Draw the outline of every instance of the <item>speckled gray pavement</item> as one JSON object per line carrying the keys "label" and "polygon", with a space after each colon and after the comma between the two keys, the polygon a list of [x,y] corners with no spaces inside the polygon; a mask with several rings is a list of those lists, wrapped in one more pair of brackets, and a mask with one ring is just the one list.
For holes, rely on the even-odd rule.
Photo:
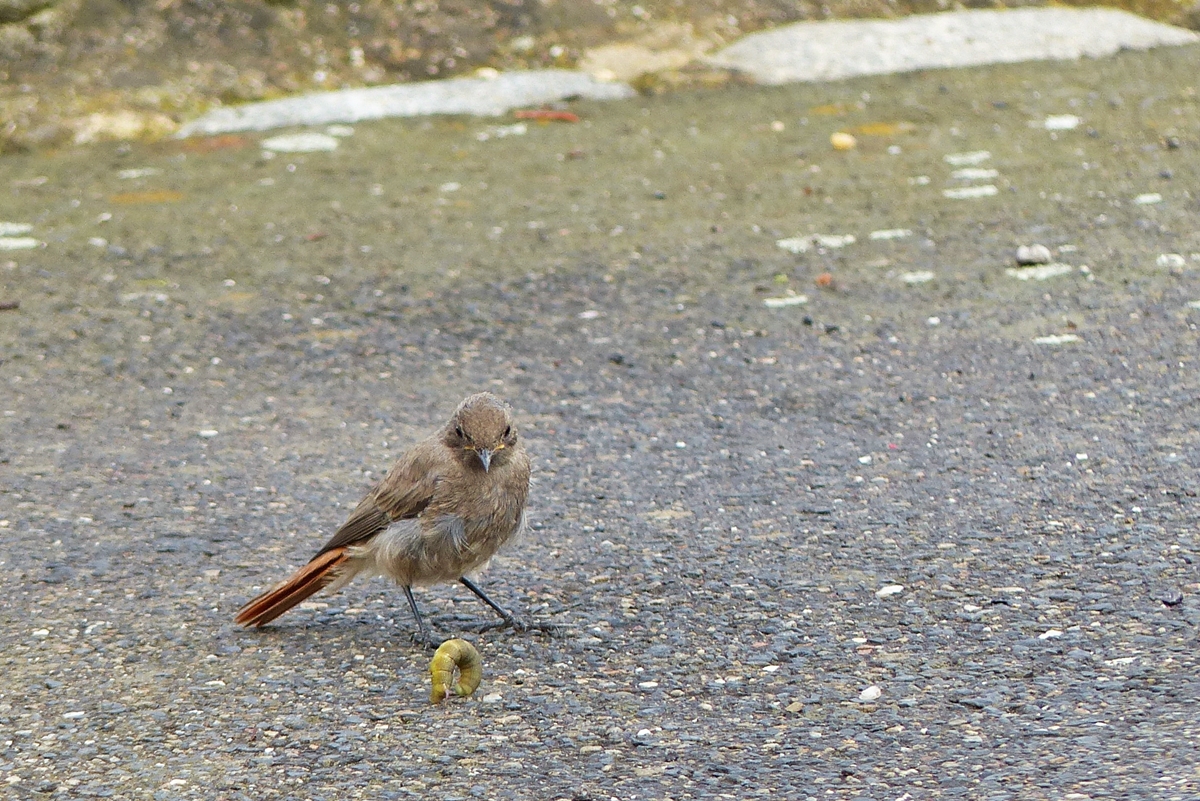
{"label": "speckled gray pavement", "polygon": [[[464,118],[364,123],[333,152],[264,156],[254,136],[90,148],[0,161],[0,217],[45,246],[0,257],[0,336],[0,787],[14,799],[712,799],[1193,799],[1200,796],[1197,534],[1200,270],[1200,47],[1190,45],[1077,64],[1008,66],[571,105],[581,124],[529,125],[525,135],[480,138],[492,122]],[[474,631],[491,616],[463,590],[444,586],[419,593],[436,630],[472,639],[485,660],[484,684],[473,698],[428,706],[427,653],[413,647],[403,594],[383,581],[357,583],[254,632],[231,625],[238,605],[311,555],[398,451],[440,421],[464,393],[487,387],[514,403],[536,463],[529,532],[483,578],[497,598],[562,627],[558,637]],[[1017,245],[1043,244],[1067,270],[1038,281],[1011,276]],[[831,236],[793,254],[775,243]],[[855,135],[857,148],[835,152],[831,134]]]}

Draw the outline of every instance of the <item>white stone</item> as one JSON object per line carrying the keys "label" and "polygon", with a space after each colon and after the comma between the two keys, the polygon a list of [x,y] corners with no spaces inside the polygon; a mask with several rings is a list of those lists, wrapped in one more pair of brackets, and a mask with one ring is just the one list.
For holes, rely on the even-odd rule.
{"label": "white stone", "polygon": [[136,179],[160,174],[163,170],[153,167],[146,167],[144,168],[135,168],[125,169],[118,171],[117,176],[119,179],[126,180]]}
{"label": "white stone", "polygon": [[998,194],[998,188],[993,184],[956,188],[943,190],[942,195],[949,199],[972,199],[993,196]]}
{"label": "white stone", "polygon": [[764,299],[764,305],[768,308],[782,308],[806,304],[809,298],[805,295],[789,295],[789,296],[770,298]]}
{"label": "white stone", "polygon": [[964,167],[977,165],[991,158],[992,154],[989,151],[984,150],[980,151],[972,151],[968,152],[944,155],[943,159],[948,165],[959,167]]}
{"label": "white stone", "polygon": [[1052,261],[1052,255],[1048,247],[1040,244],[1024,245],[1018,247],[1016,255],[1016,260],[1019,265],[1032,265],[1047,264]]}
{"label": "white stone", "polygon": [[913,233],[911,229],[883,229],[870,232],[868,236],[870,240],[890,240],[910,237]]}
{"label": "white stone", "polygon": [[1034,124],[1047,130],[1053,131],[1066,130],[1072,130],[1077,127],[1083,121],[1078,116],[1067,114],[1062,115],[1052,115],[1048,116],[1043,120]]}
{"label": "white stone", "polygon": [[951,173],[951,177],[960,180],[989,180],[999,177],[999,171],[993,168],[968,167],[955,170]]}
{"label": "white stone", "polygon": [[1011,277],[1023,281],[1028,281],[1032,280],[1043,281],[1053,277],[1069,274],[1075,272],[1075,268],[1069,264],[1059,263],[1051,263],[1042,265],[1018,268],[1006,268],[1005,273]]}

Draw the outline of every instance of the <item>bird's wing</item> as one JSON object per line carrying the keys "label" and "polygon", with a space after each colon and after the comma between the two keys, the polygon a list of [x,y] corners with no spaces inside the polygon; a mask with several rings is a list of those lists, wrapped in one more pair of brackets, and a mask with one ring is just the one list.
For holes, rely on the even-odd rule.
{"label": "bird's wing", "polygon": [[409,457],[398,462],[387,475],[357,506],[347,520],[317,554],[317,556],[340,547],[362,543],[384,530],[394,521],[415,518],[430,504],[441,477],[436,460],[427,448],[419,446]]}

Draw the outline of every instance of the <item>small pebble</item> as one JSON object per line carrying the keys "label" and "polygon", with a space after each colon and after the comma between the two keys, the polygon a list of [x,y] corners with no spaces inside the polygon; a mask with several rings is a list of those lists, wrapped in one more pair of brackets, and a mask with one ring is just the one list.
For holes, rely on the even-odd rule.
{"label": "small pebble", "polygon": [[912,235],[912,229],[882,229],[870,232],[868,238],[872,240],[888,240],[906,238]]}
{"label": "small pebble", "polygon": [[1175,253],[1165,253],[1159,255],[1156,260],[1156,265],[1161,268],[1178,269],[1183,268],[1186,264],[1186,259],[1183,255]]}
{"label": "small pebble", "polygon": [[1043,640],[1054,639],[1062,637],[1063,633],[1061,630],[1051,629],[1038,635],[1038,639]]}
{"label": "small pebble", "polygon": [[943,160],[951,166],[959,167],[972,166],[977,165],[991,158],[992,154],[988,151],[974,151],[962,153],[944,155]]}
{"label": "small pebble", "polygon": [[857,237],[851,235],[830,235],[812,234],[805,237],[797,237],[777,240],[775,245],[794,254],[804,253],[814,247],[830,249],[838,249],[854,243]]}
{"label": "small pebble", "polygon": [[516,124],[497,126],[491,126],[484,130],[476,134],[477,141],[487,141],[494,138],[504,138],[510,136],[519,136],[524,135],[528,132],[528,127],[526,123],[516,123]]}
{"label": "small pebble", "polygon": [[836,132],[830,136],[830,142],[833,148],[838,151],[848,151],[854,149],[857,144],[856,138],[850,134],[843,132]]}
{"label": "small pebble", "polygon": [[909,285],[924,283],[931,281],[936,277],[933,271],[923,270],[925,271],[919,271],[905,272],[899,276],[901,281]]}
{"label": "small pebble", "polygon": [[1163,202],[1163,196],[1159,193],[1144,193],[1135,197],[1133,201],[1135,205],[1153,205]]}
{"label": "small pebble", "polygon": [[147,167],[143,168],[137,168],[125,169],[118,171],[117,176],[119,179],[126,180],[136,179],[156,175],[162,173],[161,169],[152,167]]}
{"label": "small pebble", "polygon": [[1183,603],[1183,593],[1175,589],[1169,589],[1156,593],[1155,598],[1167,607],[1174,607]]}
{"label": "small pebble", "polygon": [[870,703],[880,698],[882,694],[881,688],[876,685],[871,685],[862,690],[859,696],[859,701],[865,703]]}
{"label": "small pebble", "polygon": [[1034,344],[1047,345],[1058,345],[1072,343],[1081,341],[1080,336],[1073,334],[1064,334],[1062,335],[1052,335],[1037,337],[1032,340]]}
{"label": "small pebble", "polygon": [[972,199],[993,196],[998,194],[998,188],[993,185],[989,184],[987,185],[973,186],[942,190],[943,196],[948,199]]}
{"label": "small pebble", "polygon": [[806,304],[809,298],[805,295],[790,295],[790,296],[770,298],[764,299],[763,304],[768,308],[782,308]]}
{"label": "small pebble", "polygon": [[[1082,121],[1078,116],[1067,114],[1065,115],[1051,115],[1046,117],[1039,125],[1046,130],[1053,131],[1068,130],[1072,130],[1079,126]],[[1034,123],[1036,126],[1040,123]]]}
{"label": "small pebble", "polygon": [[1075,272],[1075,268],[1070,265],[1062,263],[1052,263],[1021,268],[1007,268],[1004,273],[1020,281],[1028,281],[1032,280],[1041,281],[1054,277]]}
{"label": "small pebble", "polygon": [[1052,255],[1048,247],[1040,244],[1034,244],[1032,245],[1023,245],[1018,247],[1016,255],[1017,264],[1022,266],[1048,264],[1052,261]]}
{"label": "small pebble", "polygon": [[903,585],[887,585],[876,591],[876,597],[883,598],[903,592]]}
{"label": "small pebble", "polygon": [[999,176],[998,170],[990,168],[969,167],[956,170],[952,172],[951,177],[960,180],[988,180],[996,178]]}

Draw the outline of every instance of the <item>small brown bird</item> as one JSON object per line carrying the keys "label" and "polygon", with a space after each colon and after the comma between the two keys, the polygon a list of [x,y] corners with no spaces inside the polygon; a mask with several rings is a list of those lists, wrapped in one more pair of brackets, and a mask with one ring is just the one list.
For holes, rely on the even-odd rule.
{"label": "small brown bird", "polygon": [[489,598],[470,576],[483,569],[500,548],[524,527],[530,475],[530,460],[519,439],[509,406],[487,391],[465,398],[443,429],[405,453],[314,557],[285,582],[249,601],[236,615],[237,624],[261,627],[322,589],[338,590],[357,575],[388,575],[403,587],[419,631],[413,638],[427,645],[437,645],[418,610],[411,587],[458,580],[501,616],[503,624],[523,631],[533,628]]}

